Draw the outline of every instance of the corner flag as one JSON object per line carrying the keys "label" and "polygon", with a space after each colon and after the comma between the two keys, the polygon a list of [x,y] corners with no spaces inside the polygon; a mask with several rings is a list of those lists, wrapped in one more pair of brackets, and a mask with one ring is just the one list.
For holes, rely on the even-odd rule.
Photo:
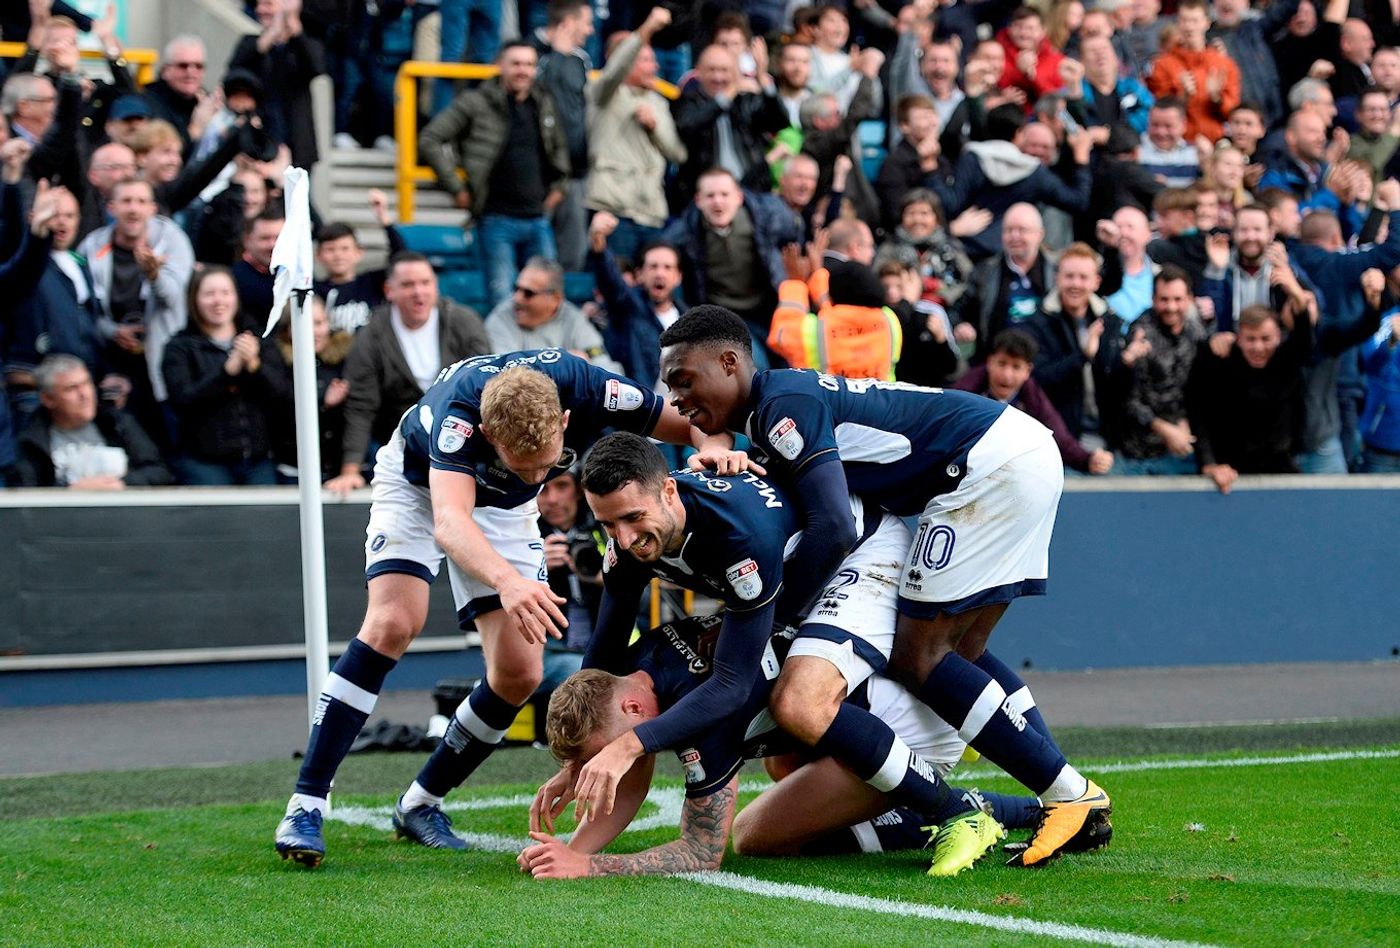
{"label": "corner flag", "polygon": [[294,397],[297,447],[303,590],[303,619],[306,644],[308,717],[314,724],[317,699],[329,668],[324,536],[321,503],[319,412],[313,332],[307,303],[314,277],[308,172],[292,166],[284,171],[285,223],[273,250],[271,268],[274,275],[273,305],[263,336],[271,334],[290,300],[293,353]]}

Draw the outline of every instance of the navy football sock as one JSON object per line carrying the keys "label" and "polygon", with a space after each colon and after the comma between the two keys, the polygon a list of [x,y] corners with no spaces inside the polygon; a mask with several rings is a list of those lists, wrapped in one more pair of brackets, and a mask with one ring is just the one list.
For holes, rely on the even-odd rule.
{"label": "navy football sock", "polygon": [[892,800],[921,812],[930,812],[940,808],[950,793],[947,786],[929,761],[913,753],[888,725],[870,712],[849,703],[842,703],[832,724],[817,743],[816,750],[841,762],[872,786],[888,794]]}
{"label": "navy football sock", "polygon": [[484,677],[457,709],[440,744],[420,771],[416,783],[431,796],[442,797],[463,783],[478,766],[497,748],[521,708],[498,696]]}
{"label": "navy football sock", "polygon": [[1008,706],[1006,692],[987,673],[954,652],[949,652],[938,664],[920,689],[919,698],[960,733],[961,737],[987,758],[1037,794],[1043,794],[1055,785],[1067,767],[1064,757],[1049,739],[1029,725],[1025,718]]}
{"label": "navy football sock", "polygon": [[941,824],[972,809],[989,809],[992,816],[1007,829],[1023,828],[1032,826],[1041,808],[1040,801],[1034,797],[1003,794],[988,791],[970,790],[952,786],[948,803],[941,811],[929,814],[924,821],[925,825],[932,824]]}
{"label": "navy football sock", "polygon": [[897,807],[867,821],[829,833],[802,845],[799,850],[802,855],[828,855],[900,851],[925,848],[930,840],[930,833],[921,828],[930,824],[928,820],[907,807]]}
{"label": "navy football sock", "polygon": [[296,793],[313,798],[327,798],[337,770],[371,713],[388,672],[397,664],[396,660],[380,653],[359,639],[354,639],[337,661],[327,678],[318,702],[305,755],[296,786]]}
{"label": "navy football sock", "polygon": [[985,651],[974,664],[993,678],[1005,691],[1010,708],[1024,716],[1029,725],[1046,738],[1057,754],[1060,751],[1038,706],[1027,685],[1017,673],[989,651]]}

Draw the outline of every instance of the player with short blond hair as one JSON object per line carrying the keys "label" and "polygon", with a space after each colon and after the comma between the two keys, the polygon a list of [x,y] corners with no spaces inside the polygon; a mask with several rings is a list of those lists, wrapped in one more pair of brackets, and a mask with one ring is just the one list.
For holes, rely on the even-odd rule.
{"label": "player with short blond hair", "polygon": [[[717,441],[701,434],[650,389],[555,348],[475,357],[445,368],[417,404],[405,412],[391,440],[377,452],[366,547],[368,606],[362,627],[325,681],[296,788],[275,836],[278,853],[308,867],[318,866],[325,852],[321,829],[335,772],[370,714],[385,678],[428,619],[429,589],[445,558],[460,623],[480,632],[486,675],[454,714],[443,740],[396,807],[394,822],[398,834],[435,848],[466,849],[441,808],[443,797],[467,778],[499,744],[511,722],[542,680],[542,652],[547,636],[560,637],[567,621],[547,583],[535,499],[543,482],[567,472],[582,452],[609,429],[620,429],[676,443],[732,448],[728,435]],[[726,470],[744,469],[745,456],[731,451],[717,466]]]}
{"label": "player with short blond hair", "polygon": [[[1036,798],[950,788],[950,796],[933,812],[918,812],[861,780],[831,758],[802,754],[799,742],[779,730],[764,710],[772,681],[760,675],[746,700],[730,715],[675,751],[686,775],[686,800],[682,809],[681,838],[640,852],[614,855],[600,853],[634,819],[650,787],[655,765],[654,754],[641,759],[622,782],[612,811],[593,814],[566,843],[548,834],[543,819],[517,860],[522,870],[542,879],[631,874],[664,874],[720,868],[732,827],[734,851],[751,856],[803,855],[889,851],[927,847],[932,829],[974,806],[991,827],[1022,828],[1032,824],[1040,810]],[[567,678],[551,696],[546,725],[551,752],[565,765],[586,763],[617,737],[669,710],[716,673],[714,649],[722,617],[689,617],[645,633],[630,650],[631,674],[615,675],[600,669],[584,669]],[[966,746],[954,731],[897,684],[876,675],[851,700],[897,728],[903,739],[945,774],[960,760]],[[743,761],[760,757],[777,783],[735,816],[737,770]],[[769,652],[779,658],[789,644],[789,634],[779,633],[771,638]]]}
{"label": "player with short blond hair", "polygon": [[563,415],[558,388],[547,376],[523,366],[508,369],[491,379],[482,390],[480,411],[483,430],[490,429],[492,441],[505,446],[514,453],[536,453],[544,449],[561,426]]}

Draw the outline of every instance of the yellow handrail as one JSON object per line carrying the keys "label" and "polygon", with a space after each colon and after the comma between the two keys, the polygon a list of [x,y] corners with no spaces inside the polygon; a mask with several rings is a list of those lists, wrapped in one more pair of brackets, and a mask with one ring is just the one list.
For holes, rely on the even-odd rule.
{"label": "yellow handrail", "polygon": [[[144,87],[156,78],[155,65],[159,59],[158,51],[151,49],[138,48],[123,50],[123,57],[136,68],[135,80],[138,87]],[[0,58],[9,59],[20,59],[28,49],[27,44],[20,42],[0,42]],[[90,59],[106,59],[105,51],[97,50],[85,50],[80,50],[80,57]]]}
{"label": "yellow handrail", "polygon": [[[410,60],[401,65],[395,81],[395,100],[394,131],[398,146],[396,167],[398,200],[398,219],[404,223],[412,223],[415,211],[416,186],[418,182],[432,182],[436,180],[432,169],[419,163],[417,148],[418,78],[481,80],[492,79],[500,73],[496,65],[448,63]],[[679,97],[679,89],[670,83],[657,79],[652,86],[665,97],[673,100]],[[596,70],[589,77],[598,75]]]}

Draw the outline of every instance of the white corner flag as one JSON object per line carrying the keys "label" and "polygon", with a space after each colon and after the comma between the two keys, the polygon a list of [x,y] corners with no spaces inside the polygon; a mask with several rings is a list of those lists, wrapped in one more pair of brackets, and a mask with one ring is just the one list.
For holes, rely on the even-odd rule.
{"label": "white corner flag", "polygon": [[312,234],[308,195],[309,179],[306,170],[290,166],[284,173],[285,224],[276,242],[271,259],[271,269],[274,276],[273,304],[263,336],[269,336],[276,326],[294,290],[308,291],[312,288],[314,272]]}
{"label": "white corner flag", "polygon": [[295,417],[297,445],[303,593],[303,619],[306,645],[308,717],[314,724],[317,701],[329,668],[327,603],[323,522],[321,504],[319,410],[313,328],[307,303],[314,276],[308,176],[304,169],[289,167],[284,173],[285,224],[273,250],[271,268],[274,275],[273,305],[263,337],[272,333],[289,301],[291,306]]}

